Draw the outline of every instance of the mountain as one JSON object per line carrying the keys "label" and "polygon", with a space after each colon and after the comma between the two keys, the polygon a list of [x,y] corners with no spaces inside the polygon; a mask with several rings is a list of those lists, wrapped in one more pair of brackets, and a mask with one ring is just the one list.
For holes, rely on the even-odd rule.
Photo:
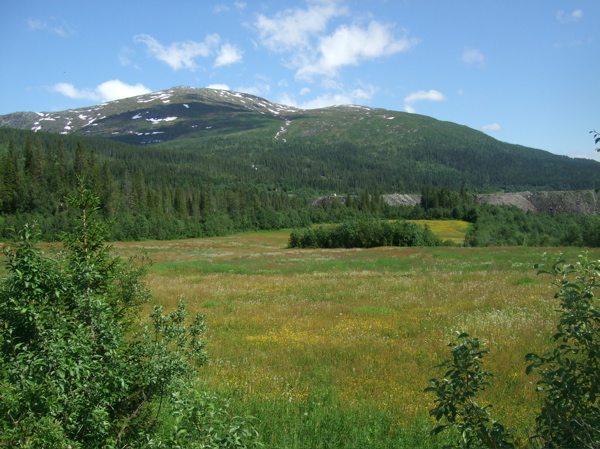
{"label": "mountain", "polygon": [[[366,188],[377,188],[386,193],[416,193],[424,185],[455,188],[465,185],[471,191],[524,191],[592,189],[600,185],[600,163],[590,160],[574,159],[531,148],[501,142],[481,132],[461,125],[416,114],[352,105],[305,110],[273,103],[253,95],[223,90],[176,87],[167,90],[109,102],[90,107],[57,112],[17,112],[0,117],[0,127],[13,128],[116,140],[152,151],[124,150],[130,153],[124,156],[133,167],[146,166],[146,180],[172,174],[175,184],[222,183],[229,185],[237,181],[292,190],[307,188],[321,192],[354,192]],[[147,159],[154,158],[154,166]]]}
{"label": "mountain", "polygon": [[180,86],[171,89],[109,102],[89,107],[56,112],[21,112],[0,116],[0,127],[6,127],[64,134],[73,134],[114,139],[133,144],[146,144],[164,142],[188,136],[203,137],[219,134],[237,133],[250,130],[263,129],[274,129],[273,135],[287,122],[283,115],[300,113],[299,109],[275,104],[253,95],[229,91],[204,88],[192,88]]}

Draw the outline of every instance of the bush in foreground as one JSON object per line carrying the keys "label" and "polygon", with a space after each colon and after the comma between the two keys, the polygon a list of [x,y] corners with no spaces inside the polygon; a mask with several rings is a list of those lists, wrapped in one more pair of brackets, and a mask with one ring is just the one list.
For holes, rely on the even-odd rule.
{"label": "bush in foreground", "polygon": [[55,258],[48,257],[33,244],[34,234],[28,226],[23,229],[14,245],[5,249],[8,273],[0,283],[0,447],[53,448],[240,447],[252,445],[256,439],[251,427],[243,418],[230,418],[219,405],[219,400],[196,390],[196,367],[205,363],[204,318],[201,314],[190,319],[183,301],[174,311],[165,313],[161,307],[155,307],[148,323],[139,323],[140,306],[150,299],[142,280],[145,266],[126,263],[110,254],[110,248],[105,245],[106,229],[94,216],[99,200],[82,186],[79,193],[69,199],[69,204],[82,210],[76,230],[64,238],[64,252]]}
{"label": "bush in foreground", "polygon": [[[536,419],[536,428],[530,435],[530,443],[533,447],[556,448],[600,448],[600,302],[593,291],[600,285],[600,261],[589,261],[585,255],[576,263],[568,263],[560,257],[541,266],[539,273],[551,274],[558,290],[554,297],[559,299],[561,312],[556,333],[552,338],[555,343],[554,350],[543,355],[529,354],[525,357],[530,364],[527,368],[526,373],[537,372],[540,376],[537,389],[544,394],[542,407]],[[482,370],[483,357],[490,351],[478,340],[464,333],[459,335],[456,342],[450,343],[452,358],[443,362],[440,366],[446,368],[443,380],[430,380],[431,386],[425,390],[436,394],[435,407],[430,410],[430,415],[441,424],[432,430],[433,435],[448,429],[454,430],[456,436],[455,447],[466,448],[480,447],[497,448],[515,447],[512,432],[490,417],[490,405],[483,407],[477,403],[477,394],[490,384],[486,381],[492,375]]]}

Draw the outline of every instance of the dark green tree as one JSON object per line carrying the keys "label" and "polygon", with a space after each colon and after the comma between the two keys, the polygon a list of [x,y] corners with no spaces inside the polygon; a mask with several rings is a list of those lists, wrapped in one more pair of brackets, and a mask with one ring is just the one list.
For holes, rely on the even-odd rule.
{"label": "dark green tree", "polygon": [[20,192],[22,185],[22,172],[19,165],[19,160],[15,144],[11,140],[8,145],[8,149],[1,168],[2,174],[2,189],[0,203],[3,207],[3,213],[16,213],[20,204]]}

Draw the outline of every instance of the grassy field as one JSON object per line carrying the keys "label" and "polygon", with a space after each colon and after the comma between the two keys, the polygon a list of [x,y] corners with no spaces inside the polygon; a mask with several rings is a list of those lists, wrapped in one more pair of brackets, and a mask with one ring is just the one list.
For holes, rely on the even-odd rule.
{"label": "grassy field", "polygon": [[464,242],[465,236],[471,224],[467,222],[458,220],[407,220],[419,224],[422,226],[427,226],[444,241],[449,240],[455,243],[461,244]]}
{"label": "grassy field", "polygon": [[[531,429],[540,400],[534,390],[536,377],[525,375],[524,355],[529,352],[542,352],[546,348],[556,320],[554,293],[549,277],[537,276],[533,264],[541,261],[542,248],[389,248],[326,250],[286,249],[289,232],[277,231],[198,240],[117,244],[117,250],[124,255],[146,251],[154,261],[147,281],[157,303],[173,307],[181,296],[190,303],[190,310],[207,314],[210,364],[199,371],[207,387],[229,397],[236,413],[253,415],[266,447],[437,447],[445,442],[427,436],[432,398],[423,392],[428,379],[444,375],[434,367],[449,355],[446,345],[456,331],[465,331],[485,341],[491,349],[485,368],[495,374],[492,387],[482,396],[483,403],[492,403],[494,416],[510,427],[520,429],[519,436],[525,446],[525,429]],[[566,253],[574,258],[579,251],[570,248]]]}
{"label": "grassy field", "polygon": [[[147,280],[155,304],[174,307],[182,297],[192,311],[206,314],[209,329],[207,337],[210,363],[198,371],[205,387],[230,399],[232,413],[256,416],[255,424],[266,447],[309,448],[442,447],[447,441],[427,435],[433,423],[427,415],[434,399],[423,391],[431,378],[444,376],[435,366],[449,356],[447,345],[456,331],[464,331],[485,341],[492,350],[483,367],[496,375],[480,402],[493,404],[493,417],[518,430],[519,444],[526,448],[526,429],[532,429],[540,398],[535,391],[536,375],[526,376],[524,356],[531,351],[541,353],[547,348],[557,320],[555,292],[547,276],[537,276],[533,264],[541,262],[543,251],[557,255],[561,248],[479,248],[443,247],[431,248],[313,249],[287,249],[290,230],[205,239],[115,244],[115,251],[125,257],[147,253],[153,261]],[[468,225],[463,222],[426,223],[444,239],[460,241]],[[570,248],[562,250],[573,260],[582,250]],[[590,258],[600,258],[600,250],[590,250]]]}

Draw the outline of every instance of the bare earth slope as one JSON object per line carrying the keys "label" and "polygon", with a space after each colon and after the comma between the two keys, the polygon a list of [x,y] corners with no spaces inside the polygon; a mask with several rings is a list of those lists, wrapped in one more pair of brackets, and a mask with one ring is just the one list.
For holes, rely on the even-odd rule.
{"label": "bare earth slope", "polygon": [[578,191],[560,191],[524,192],[484,195],[478,195],[479,204],[489,204],[514,206],[527,211],[568,214],[573,213],[587,215],[599,213],[598,198],[598,193],[593,190],[582,190]]}
{"label": "bare earth slope", "polygon": [[[476,195],[479,204],[489,204],[496,205],[513,206],[526,211],[539,212],[543,212],[551,214],[567,214],[572,213],[585,215],[596,214],[600,212],[600,206],[598,203],[598,193],[594,190],[579,190],[577,191],[551,191],[529,192],[529,191],[510,193],[492,194],[484,194]],[[420,195],[396,194],[384,195],[384,201],[391,205],[408,205],[413,206],[420,203]]]}

